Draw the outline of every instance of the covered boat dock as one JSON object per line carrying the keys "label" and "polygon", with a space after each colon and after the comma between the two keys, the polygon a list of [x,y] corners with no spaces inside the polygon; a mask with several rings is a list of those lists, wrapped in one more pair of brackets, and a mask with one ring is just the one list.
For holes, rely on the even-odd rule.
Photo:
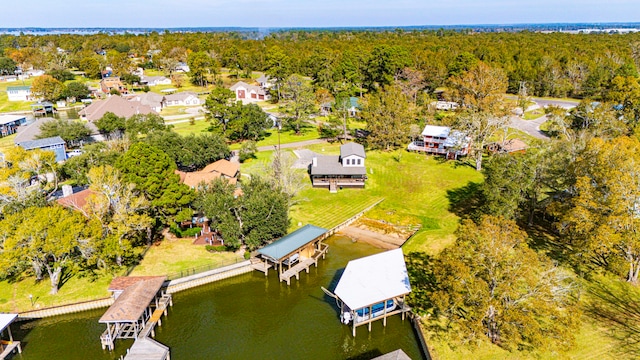
{"label": "covered boat dock", "polygon": [[115,339],[125,339],[130,338],[138,340],[154,335],[155,324],[161,324],[161,316],[166,314],[167,307],[173,304],[171,294],[166,294],[162,288],[166,277],[161,275],[153,277],[120,277],[113,280],[109,288],[116,300],[100,319],[100,323],[106,324],[107,328],[100,337],[102,347],[113,351]]}
{"label": "covered boat dock", "polygon": [[387,317],[397,314],[401,314],[404,321],[405,313],[411,310],[406,304],[405,298],[411,291],[408,274],[402,249],[396,249],[350,261],[347,265],[335,289],[335,296],[341,311],[341,321],[345,324],[352,323],[352,332],[355,337],[357,326],[368,325],[369,332],[373,321],[382,320],[385,327]]}
{"label": "covered boat dock", "polygon": [[317,267],[317,263],[320,257],[324,259],[329,246],[321,241],[325,239],[326,229],[309,224],[258,250],[260,258],[252,265],[254,269],[265,272],[268,276],[268,269],[273,266],[277,267],[280,281],[286,281],[287,285],[290,285],[290,280],[294,275],[299,281],[299,273],[304,269],[308,274],[311,264]]}
{"label": "covered boat dock", "polygon": [[[10,355],[14,353],[16,350],[21,354],[21,346],[19,341],[14,341],[11,331],[10,326],[13,321],[17,318],[18,314],[8,314],[0,313],[0,360],[8,359]],[[7,334],[7,338],[4,337],[5,329]]]}

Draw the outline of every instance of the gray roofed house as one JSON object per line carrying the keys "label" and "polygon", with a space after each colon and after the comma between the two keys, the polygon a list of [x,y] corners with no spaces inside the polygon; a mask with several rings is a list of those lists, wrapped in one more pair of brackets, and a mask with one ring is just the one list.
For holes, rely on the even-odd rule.
{"label": "gray roofed house", "polygon": [[366,176],[366,171],[365,162],[366,156],[363,145],[351,142],[343,144],[340,148],[340,156],[315,156],[310,167],[310,173],[313,187],[328,187],[331,192],[337,192],[338,187],[353,187],[360,188],[364,187]]}
{"label": "gray roofed house", "polygon": [[15,144],[22,147],[26,150],[30,150],[39,149],[46,151],[53,151],[56,156],[56,161],[58,162],[66,160],[66,143],[61,137],[57,136],[48,138],[33,140],[24,141],[19,143],[17,141]]}
{"label": "gray roofed house", "polygon": [[150,106],[144,105],[138,101],[129,101],[117,95],[113,95],[105,100],[99,100],[94,102],[85,108],[79,111],[79,115],[84,119],[90,121],[95,121],[103,117],[105,113],[110,112],[120,117],[128,118],[137,114],[142,114],[144,115],[152,113],[156,113]]}
{"label": "gray roofed house", "polygon": [[53,118],[43,117],[45,118],[37,118],[28,124],[24,126],[19,127],[17,133],[16,137],[14,139],[14,143],[17,144],[33,140],[40,134],[40,126],[45,123],[53,120]]}
{"label": "gray roofed house", "polygon": [[353,142],[349,142],[344,144],[340,146],[340,152],[342,157],[346,157],[351,155],[355,155],[360,157],[364,159],[366,156],[364,148],[361,144],[358,144]]}

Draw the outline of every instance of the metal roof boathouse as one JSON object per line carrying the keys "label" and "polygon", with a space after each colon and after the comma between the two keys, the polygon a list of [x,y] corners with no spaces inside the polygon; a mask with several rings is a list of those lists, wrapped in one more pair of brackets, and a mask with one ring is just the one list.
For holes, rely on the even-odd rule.
{"label": "metal roof boathouse", "polygon": [[304,269],[308,274],[311,264],[317,267],[317,263],[320,257],[324,258],[329,246],[321,241],[325,239],[326,229],[309,224],[285,236],[258,250],[261,259],[256,259],[252,260],[254,269],[265,272],[268,276],[268,269],[273,266],[278,267],[279,277],[280,281],[286,281],[289,286],[290,280],[294,275],[299,280],[299,273]]}
{"label": "metal roof boathouse", "polygon": [[386,317],[401,313],[404,321],[405,313],[411,310],[405,303],[405,296],[411,292],[411,288],[402,249],[397,249],[350,261],[347,265],[334,291],[335,295],[325,290],[327,294],[336,298],[341,311],[341,321],[345,324],[351,323],[353,327],[353,336],[356,336],[356,327],[366,324],[371,332],[371,322],[382,319],[386,327]]}

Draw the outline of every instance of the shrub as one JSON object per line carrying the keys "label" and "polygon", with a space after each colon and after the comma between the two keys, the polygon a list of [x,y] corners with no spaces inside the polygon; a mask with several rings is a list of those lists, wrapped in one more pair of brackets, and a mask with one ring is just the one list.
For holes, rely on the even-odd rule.
{"label": "shrub", "polygon": [[244,259],[247,260],[249,260],[251,257],[251,252],[247,251],[245,251],[244,255]]}
{"label": "shrub", "polygon": [[170,232],[179,238],[187,237],[191,237],[196,235],[201,232],[201,228],[199,227],[195,227],[182,230],[177,224],[173,223],[174,224],[171,224],[169,228],[169,232]]}
{"label": "shrub", "polygon": [[212,252],[222,252],[227,251],[227,247],[223,245],[216,246],[210,245],[206,245],[205,248],[207,251]]}

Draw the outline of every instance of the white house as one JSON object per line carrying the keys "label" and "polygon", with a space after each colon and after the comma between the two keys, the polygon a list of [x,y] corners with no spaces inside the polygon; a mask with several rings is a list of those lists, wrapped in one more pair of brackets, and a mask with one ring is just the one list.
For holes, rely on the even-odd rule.
{"label": "white house", "polygon": [[203,105],[204,101],[199,98],[196,93],[190,92],[178,92],[180,93],[175,93],[165,96],[165,102],[166,106],[194,106]]}
{"label": "white house", "polygon": [[258,82],[259,86],[263,88],[264,89],[268,89],[274,86],[274,79],[270,78],[268,75],[264,75],[264,74],[257,79],[255,80]]}
{"label": "white house", "polygon": [[268,100],[270,99],[270,96],[266,90],[259,86],[251,85],[244,82],[240,81],[229,88],[236,94],[236,99],[241,100],[244,102],[254,102]]}
{"label": "white house", "polygon": [[454,110],[458,108],[459,104],[455,102],[449,101],[438,101],[436,102],[435,103],[435,108],[438,110]]}
{"label": "white house", "polygon": [[174,71],[179,72],[183,72],[187,73],[190,72],[190,68],[187,64],[183,62],[179,62],[176,66],[174,70]]}
{"label": "white house", "polygon": [[31,86],[7,86],[8,101],[28,101],[32,99]]}
{"label": "white house", "polygon": [[168,78],[164,76],[144,76],[144,75],[140,77],[141,79],[141,84],[150,86],[165,85],[171,85],[171,79]]}
{"label": "white house", "polygon": [[445,155],[449,159],[456,159],[460,156],[468,155],[470,147],[471,139],[463,133],[445,126],[426,125],[421,135],[422,138],[411,143],[407,149],[411,151],[420,151],[433,154]]}

